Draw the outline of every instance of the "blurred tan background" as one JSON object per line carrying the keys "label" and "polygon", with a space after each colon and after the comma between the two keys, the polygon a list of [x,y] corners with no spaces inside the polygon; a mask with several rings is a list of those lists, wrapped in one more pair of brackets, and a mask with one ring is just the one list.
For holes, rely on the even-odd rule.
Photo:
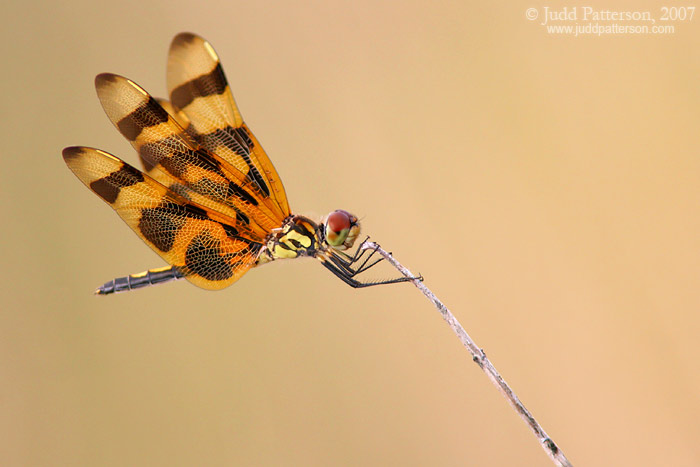
{"label": "blurred tan background", "polygon": [[[77,144],[99,147],[135,163],[137,156],[104,116],[91,85],[94,75],[107,70],[128,76],[159,97],[165,93],[165,57],[171,38],[184,29],[202,34],[216,46],[243,114],[280,171],[294,212],[321,215],[340,206],[362,216],[364,229],[425,280],[451,309],[574,465],[700,465],[700,290],[699,18],[678,24],[675,35],[572,37],[548,35],[542,25],[525,19],[526,8],[552,4],[471,2],[198,2],[129,0],[102,3],[87,1],[13,3],[5,8],[2,34],[2,158],[0,206],[3,212],[0,343],[0,463],[10,465],[552,465],[527,428],[487,380],[431,305],[409,284],[353,291],[311,260],[273,264],[252,272],[223,292],[207,292],[181,282],[110,297],[94,297],[91,290],[109,279],[163,264],[103,202],[83,187],[62,163],[61,148]],[[660,9],[660,2],[589,2],[597,8]]]}

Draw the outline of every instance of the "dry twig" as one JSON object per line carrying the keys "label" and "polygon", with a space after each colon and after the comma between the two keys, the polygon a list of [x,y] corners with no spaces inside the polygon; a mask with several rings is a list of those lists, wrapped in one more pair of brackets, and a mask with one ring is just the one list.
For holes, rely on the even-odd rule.
{"label": "dry twig", "polygon": [[[448,308],[419,280],[413,280],[412,283],[433,303],[444,319],[450,326],[471,354],[473,360],[486,374],[520,416],[528,425],[540,443],[542,447],[555,464],[559,466],[568,466],[572,465],[558,447],[542,428],[533,416],[525,407],[488,359],[483,350],[477,346]],[[415,277],[412,273],[378,245],[373,242],[365,241],[360,248],[364,250],[375,250],[380,254],[392,265],[406,277]]]}

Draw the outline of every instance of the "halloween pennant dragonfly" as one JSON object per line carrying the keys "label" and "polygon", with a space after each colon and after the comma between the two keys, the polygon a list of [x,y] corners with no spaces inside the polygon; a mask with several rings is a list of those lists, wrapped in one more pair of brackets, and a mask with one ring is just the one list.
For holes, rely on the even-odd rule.
{"label": "halloween pennant dragonfly", "polygon": [[109,119],[136,149],[144,168],[142,172],[107,152],[87,147],[68,147],[62,152],[66,164],[85,185],[111,206],[139,237],[171,266],[115,279],[99,287],[94,293],[104,295],[184,278],[202,288],[214,290],[229,286],[253,267],[278,259],[302,257],[313,257],[344,282],[355,288],[420,279],[404,277],[376,282],[362,282],[355,277],[383,259],[372,259],[374,253],[360,248],[352,256],[345,252],[353,246],[361,230],[357,217],[341,209],[330,213],[321,224],[291,213],[283,185],[273,165],[255,137],[244,122],[235,102],[218,57],[210,43],[188,32],[175,36],[170,48],[167,70],[167,82],[170,101],[157,100],[132,81],[114,74],[99,74],[95,80],[98,97]]}

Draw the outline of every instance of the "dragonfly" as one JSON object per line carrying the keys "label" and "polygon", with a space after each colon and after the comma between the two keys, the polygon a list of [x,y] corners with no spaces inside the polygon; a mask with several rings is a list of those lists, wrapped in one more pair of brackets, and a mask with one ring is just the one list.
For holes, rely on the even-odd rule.
{"label": "dragonfly", "polygon": [[376,281],[362,281],[357,276],[383,261],[376,249],[357,248],[354,254],[349,253],[361,232],[360,220],[354,215],[341,209],[332,212],[319,222],[291,212],[282,182],[272,163],[256,138],[242,119],[217,54],[207,41],[193,33],[180,33],[171,42],[167,66],[168,100],[154,98],[134,82],[116,74],[102,73],[94,80],[98,97],[109,119],[136,150],[143,167],[143,172],[101,149],[78,146],[64,148],[63,157],[69,169],[92,191],[115,210],[131,229],[170,265],[114,279],[100,286],[94,293],[105,295],[183,279],[204,289],[217,290],[231,285],[252,268],[275,260],[308,257],[314,258],[345,283],[356,288],[418,280],[423,277],[405,277]]}

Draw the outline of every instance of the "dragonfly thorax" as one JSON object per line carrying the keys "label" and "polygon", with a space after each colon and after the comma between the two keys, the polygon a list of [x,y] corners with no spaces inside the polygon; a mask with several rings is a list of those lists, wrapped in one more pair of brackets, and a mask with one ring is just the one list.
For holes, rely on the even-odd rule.
{"label": "dragonfly thorax", "polygon": [[337,210],[327,215],[322,224],[317,223],[306,217],[298,215],[288,217],[281,228],[277,229],[268,235],[265,246],[268,260],[296,258],[302,256],[315,257],[319,253],[330,249],[345,250],[352,247],[360,232],[360,225],[357,217],[343,210]]}
{"label": "dragonfly thorax", "polygon": [[268,235],[265,246],[270,260],[295,258],[301,256],[314,256],[321,246],[322,241],[319,235],[320,229],[317,223],[303,216],[295,215],[287,218],[280,229],[276,229]]}

